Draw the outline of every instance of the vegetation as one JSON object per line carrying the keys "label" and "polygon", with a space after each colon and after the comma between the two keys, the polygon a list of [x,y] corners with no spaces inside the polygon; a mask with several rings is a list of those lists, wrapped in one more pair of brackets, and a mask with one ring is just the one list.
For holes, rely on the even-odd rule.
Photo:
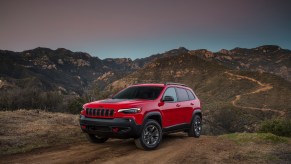
{"label": "vegetation", "polygon": [[277,136],[273,134],[269,133],[232,133],[230,134],[226,134],[219,136],[222,138],[230,139],[240,144],[252,142],[253,143],[285,143],[289,142],[290,139],[283,137]]}
{"label": "vegetation", "polygon": [[19,83],[23,86],[18,87],[14,87],[9,89],[0,90],[0,110],[4,111],[8,110],[27,109],[38,109],[51,112],[59,112],[77,114],[82,110],[82,106],[87,102],[96,100],[100,99],[104,97],[99,90],[99,88],[96,84],[90,87],[86,90],[82,96],[72,95],[67,95],[59,91],[52,90],[46,91],[39,86],[37,86],[37,80],[33,79],[27,79],[24,81],[19,79]]}
{"label": "vegetation", "polygon": [[271,133],[276,135],[281,136],[291,137],[291,120],[289,119],[274,119],[270,120],[267,120],[262,122],[260,129],[260,132],[267,133]]}
{"label": "vegetation", "polygon": [[19,109],[23,108],[30,109],[28,108],[37,109],[41,109],[49,111],[54,111],[65,112],[67,111],[63,108],[64,106],[63,101],[64,103],[63,96],[59,92],[55,91],[51,91],[43,92],[41,89],[37,88],[29,87],[25,87],[23,88],[14,88],[9,90],[3,91],[0,92],[0,109],[4,110]]}

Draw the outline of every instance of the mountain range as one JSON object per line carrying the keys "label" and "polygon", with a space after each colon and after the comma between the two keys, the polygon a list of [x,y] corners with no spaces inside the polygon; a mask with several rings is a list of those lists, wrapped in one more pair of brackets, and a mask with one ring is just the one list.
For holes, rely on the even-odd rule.
{"label": "mountain range", "polygon": [[291,51],[275,46],[269,46],[263,46],[251,49],[237,48],[230,50],[223,49],[215,53],[204,49],[194,50],[188,50],[182,47],[168,51],[164,53],[154,55],[144,58],[133,60],[129,58],[109,58],[102,60],[97,57],[93,57],[87,53],[79,52],[75,52],[62,48],[54,50],[39,47],[35,49],[21,52],[16,52],[0,50],[0,55],[1,59],[0,64],[1,89],[17,86],[16,81],[34,77],[41,82],[38,84],[45,89],[58,89],[68,94],[76,94],[81,95],[86,87],[94,81],[101,83],[101,88],[122,77],[144,67],[146,65],[152,63],[158,59],[162,59],[172,58],[181,54],[190,54],[207,61],[211,61],[235,70],[243,70],[263,73],[264,72],[277,75],[291,82]]}

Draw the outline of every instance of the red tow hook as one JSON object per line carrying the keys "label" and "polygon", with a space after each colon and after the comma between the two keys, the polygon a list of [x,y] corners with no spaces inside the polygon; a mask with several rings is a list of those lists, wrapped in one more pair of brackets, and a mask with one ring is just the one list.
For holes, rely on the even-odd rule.
{"label": "red tow hook", "polygon": [[84,125],[81,126],[82,129],[86,129],[86,126]]}
{"label": "red tow hook", "polygon": [[115,127],[117,128],[112,128],[112,131],[116,133],[119,131],[119,128]]}

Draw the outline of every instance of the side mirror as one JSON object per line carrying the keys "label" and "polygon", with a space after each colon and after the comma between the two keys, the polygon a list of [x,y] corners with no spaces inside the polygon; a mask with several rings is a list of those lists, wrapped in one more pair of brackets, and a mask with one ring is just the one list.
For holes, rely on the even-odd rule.
{"label": "side mirror", "polygon": [[174,98],[171,96],[166,96],[161,100],[165,102],[174,101]]}

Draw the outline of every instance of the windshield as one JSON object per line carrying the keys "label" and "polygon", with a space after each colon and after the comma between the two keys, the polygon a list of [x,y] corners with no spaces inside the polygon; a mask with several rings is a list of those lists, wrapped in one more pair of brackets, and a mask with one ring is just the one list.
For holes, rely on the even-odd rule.
{"label": "windshield", "polygon": [[143,86],[137,86],[133,87],[130,87],[116,94],[113,98],[114,99],[142,99],[153,100],[157,98],[160,94],[163,88],[163,87],[144,86]]}

